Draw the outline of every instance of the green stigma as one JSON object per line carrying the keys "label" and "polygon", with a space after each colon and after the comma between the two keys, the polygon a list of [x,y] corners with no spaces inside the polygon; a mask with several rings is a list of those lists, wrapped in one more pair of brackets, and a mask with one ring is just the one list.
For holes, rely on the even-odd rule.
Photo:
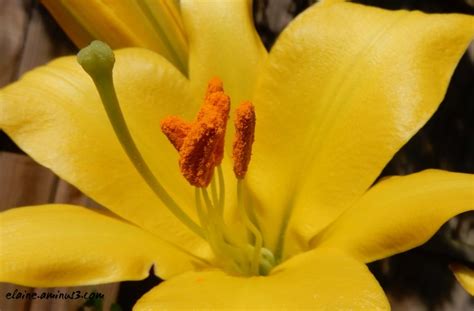
{"label": "green stigma", "polygon": [[115,61],[114,53],[110,47],[105,43],[101,41],[96,40],[91,42],[88,46],[80,50],[77,56],[78,62],[82,67],[93,79],[98,78],[102,75],[107,74],[112,72]]}

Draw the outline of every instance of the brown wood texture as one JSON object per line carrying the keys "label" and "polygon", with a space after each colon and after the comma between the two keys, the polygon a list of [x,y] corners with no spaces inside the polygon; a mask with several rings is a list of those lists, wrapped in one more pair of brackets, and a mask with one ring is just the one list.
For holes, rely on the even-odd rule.
{"label": "brown wood texture", "polygon": [[[38,204],[48,202],[54,187],[56,179],[52,173],[46,169],[41,167],[25,156],[7,153],[0,153],[0,210],[5,210],[17,206]],[[4,284],[0,283],[0,310],[29,310],[31,301],[27,300],[7,300],[5,296],[8,292],[12,292],[16,289],[20,292],[30,292],[34,289],[10,284]],[[0,239],[0,252],[2,243]]]}
{"label": "brown wood texture", "polygon": [[[37,66],[44,64],[55,57],[76,52],[73,47],[45,13],[33,0],[0,0],[0,87],[18,79],[23,73]],[[21,206],[51,203],[64,203],[75,204],[93,208],[101,208],[75,188],[57,177],[49,170],[41,166],[25,155],[0,152],[0,211]],[[21,310],[50,311],[77,310],[86,302],[82,300],[28,300],[24,299],[14,300],[6,300],[6,293],[11,292],[15,289],[21,292],[71,292],[78,290],[90,292],[95,291],[104,294],[103,306],[105,310],[109,310],[112,303],[116,300],[119,284],[111,284],[70,288],[30,288],[12,284],[0,283],[0,311]]]}

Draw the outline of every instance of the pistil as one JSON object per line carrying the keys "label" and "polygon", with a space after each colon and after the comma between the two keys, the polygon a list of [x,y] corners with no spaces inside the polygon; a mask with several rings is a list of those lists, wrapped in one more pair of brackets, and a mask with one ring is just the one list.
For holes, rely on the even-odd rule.
{"label": "pistil", "polygon": [[150,188],[168,209],[185,225],[192,231],[198,235],[204,238],[205,234],[202,228],[198,225],[184,212],[163,187],[150,169],[136,145],[131,135],[121,110],[114,86],[112,72],[115,61],[113,52],[108,45],[100,41],[93,41],[91,44],[80,51],[77,56],[78,62],[91,77],[95,85],[114,131],[123,149],[136,169]]}

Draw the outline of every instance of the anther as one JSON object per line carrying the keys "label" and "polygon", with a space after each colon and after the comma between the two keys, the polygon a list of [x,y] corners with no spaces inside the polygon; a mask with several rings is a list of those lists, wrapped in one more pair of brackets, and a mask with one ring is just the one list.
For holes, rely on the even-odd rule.
{"label": "anther", "polygon": [[188,123],[177,117],[168,117],[161,122],[161,128],[164,133],[179,152],[180,156],[179,165],[183,175],[191,185],[198,187],[207,187],[211,181],[214,170],[222,161],[224,149],[224,143],[226,127],[230,109],[230,99],[223,91],[222,81],[217,78],[213,78],[209,83],[204,102],[200,109],[194,122]]}
{"label": "anther", "polygon": [[216,113],[210,112],[207,116],[200,121],[193,124],[189,133],[185,139],[179,151],[180,155],[179,165],[182,173],[191,185],[198,187],[207,187],[211,180],[215,165],[216,167],[214,154],[219,142],[222,137],[224,132],[222,120],[219,119]]}
{"label": "anther", "polygon": [[211,87],[216,86],[209,83],[208,94],[206,98],[205,103],[202,107],[200,112],[198,115],[198,120],[202,117],[202,113],[206,114],[208,110],[214,110],[218,114],[218,118],[224,122],[223,127],[223,132],[217,144],[214,154],[214,160],[216,166],[221,164],[223,158],[224,152],[225,135],[226,129],[227,121],[229,117],[230,109],[230,98],[222,91],[215,91],[211,94],[210,91]]}
{"label": "anther", "polygon": [[187,122],[176,116],[169,116],[161,121],[160,124],[162,132],[166,135],[168,139],[173,145],[179,152],[182,146],[185,139],[188,135],[191,129],[191,124]]}
{"label": "anther", "polygon": [[206,94],[205,98],[207,99],[208,96],[214,93],[219,92],[223,92],[223,83],[221,79],[217,77],[213,77],[208,83],[207,91]]}
{"label": "anther", "polygon": [[245,100],[236,110],[234,123],[235,125],[235,136],[233,146],[234,173],[238,179],[243,179],[247,171],[251,156],[252,146],[254,139],[255,126],[256,120],[254,107],[251,102]]}

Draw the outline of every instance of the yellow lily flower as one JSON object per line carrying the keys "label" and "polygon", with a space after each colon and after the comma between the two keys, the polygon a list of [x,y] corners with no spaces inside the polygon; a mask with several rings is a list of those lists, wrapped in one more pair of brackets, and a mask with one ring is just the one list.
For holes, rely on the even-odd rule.
{"label": "yellow lily flower", "polygon": [[115,1],[93,0],[40,0],[76,45],[81,48],[85,46],[95,39],[99,39],[107,43],[114,48],[131,47],[142,47],[158,52],[184,73],[186,73],[188,52],[187,41],[181,19],[178,2],[174,0],[125,0]]}
{"label": "yellow lily flower", "polygon": [[[196,309],[390,309],[386,296],[364,264],[422,245],[449,217],[474,208],[474,175],[430,170],[406,176],[389,178],[372,185],[387,162],[429,119],[443,98],[453,70],[474,35],[474,17],[457,14],[425,14],[420,12],[390,11],[337,1],[314,5],[295,19],[283,33],[267,55],[253,27],[250,2],[246,0],[212,2],[184,0],[182,6],[184,25],[189,41],[189,79],[157,53],[137,48],[118,50],[114,55],[103,45],[95,43],[78,58],[92,77],[100,94],[74,57],[61,58],[31,72],[0,92],[0,126],[25,152],[122,218],[114,218],[77,206],[58,204],[19,208],[0,213],[0,281],[32,286],[68,286],[143,279],[154,265],[156,275],[167,280],[142,297],[134,308],[138,310],[191,308]],[[210,186],[211,196],[204,187],[192,189],[177,169],[184,162],[162,133],[159,121],[174,115],[190,121],[197,115],[208,81],[217,76],[223,80],[225,93],[211,82],[204,105],[209,104],[210,93],[216,91],[236,104],[249,99],[255,106],[256,124],[252,158],[244,179],[236,179],[231,159],[232,145],[226,144],[224,157]],[[235,132],[228,127],[227,142]]]}

